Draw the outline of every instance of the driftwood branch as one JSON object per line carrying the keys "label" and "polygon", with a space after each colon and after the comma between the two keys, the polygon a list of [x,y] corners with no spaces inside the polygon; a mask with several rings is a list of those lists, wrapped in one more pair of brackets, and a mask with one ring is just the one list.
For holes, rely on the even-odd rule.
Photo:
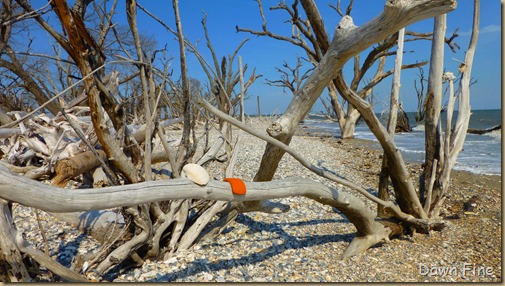
{"label": "driftwood branch", "polygon": [[48,269],[52,272],[61,277],[62,280],[66,282],[89,282],[79,274],[65,267],[56,261],[52,259],[44,253],[33,246],[23,239],[21,232],[17,232],[16,237],[16,242],[19,249],[24,253],[28,255],[42,266]]}
{"label": "driftwood branch", "polygon": [[[304,196],[336,208],[344,214],[357,228],[357,238],[368,245],[365,249],[380,241],[388,239],[389,230],[385,228],[379,223],[374,221],[374,215],[361,200],[347,193],[336,190],[314,181],[296,178],[269,182],[258,182],[246,183],[247,193],[243,195],[236,195],[232,193],[230,186],[227,182],[216,181],[212,180],[205,186],[199,186],[187,179],[176,179],[165,181],[152,181],[120,186],[115,186],[98,189],[85,189],[69,190],[46,185],[36,181],[32,181],[11,173],[5,167],[0,166],[2,173],[0,177],[0,197],[10,201],[52,212],[68,212],[83,211],[95,209],[104,209],[121,206],[131,206],[153,202],[181,199],[199,199],[241,202],[253,200],[262,200],[295,196]],[[354,244],[353,249],[346,251],[345,256],[355,255],[357,250],[362,250],[361,242],[358,247]]]}
{"label": "driftwood branch", "polygon": [[[352,57],[374,44],[383,40],[400,29],[414,22],[454,10],[457,2],[448,0],[432,1],[422,0],[424,1],[387,1],[382,13],[364,25],[356,27],[351,17],[345,15],[336,28],[332,41],[324,56],[299,91],[293,98],[284,115],[271,124],[268,129],[269,135],[276,138],[288,145],[299,122],[304,118],[320,95],[330,82],[337,77],[346,62]],[[282,150],[271,145],[267,145],[259,170],[255,177],[255,181],[261,181],[270,180],[273,176],[280,160],[284,154]]]}
{"label": "driftwood branch", "polygon": [[59,161],[55,168],[56,176],[53,180],[53,184],[60,187],[64,187],[69,180],[79,175],[91,170],[96,167],[100,165],[100,158],[102,161],[107,159],[106,154],[101,150],[96,151],[100,156],[96,156],[92,151],[88,151],[81,153],[76,156],[65,158]]}
{"label": "driftwood branch", "polygon": [[23,259],[15,241],[17,231],[14,226],[11,212],[6,201],[1,199],[0,200],[0,257],[3,261],[0,270],[5,271],[4,275],[12,282],[30,282],[31,278],[23,262]]}

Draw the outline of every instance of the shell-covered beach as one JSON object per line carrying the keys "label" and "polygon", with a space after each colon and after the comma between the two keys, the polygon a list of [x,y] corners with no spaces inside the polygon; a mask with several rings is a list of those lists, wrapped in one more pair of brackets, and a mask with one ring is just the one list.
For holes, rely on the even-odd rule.
{"label": "shell-covered beach", "polygon": [[[360,255],[342,260],[341,256],[354,235],[355,228],[347,219],[331,208],[306,198],[296,197],[275,200],[290,205],[290,212],[279,214],[268,214],[256,212],[241,214],[215,240],[205,241],[167,260],[153,261],[147,260],[136,269],[123,268],[120,272],[111,271],[103,277],[87,277],[96,281],[133,282],[202,282],[206,281],[223,282],[420,282],[428,281],[495,282],[502,281],[501,264],[501,176],[477,175],[461,171],[453,171],[449,196],[441,213],[447,223],[447,228],[427,234],[416,234],[403,236],[372,248]],[[367,141],[354,139],[346,140],[306,132],[301,127],[289,145],[317,166],[323,167],[376,193],[382,153]],[[81,234],[72,227],[57,221],[49,215],[41,211],[42,221],[52,257],[68,267],[77,253],[99,251],[99,245],[95,240]],[[266,143],[242,131],[240,147],[234,174],[247,182],[253,179]],[[15,205],[14,218],[17,224],[25,233],[27,239],[43,251],[44,247],[33,209]],[[274,180],[292,177],[309,178],[342,190],[342,187],[316,176],[286,154],[281,161]],[[213,162],[205,167],[213,179],[222,180],[224,174],[221,163]],[[269,120],[254,119],[247,124],[264,133]],[[464,210],[465,203],[475,196],[476,207],[470,212]],[[413,176],[418,177],[420,167],[412,163],[409,167]],[[49,276],[44,274],[37,277],[42,281],[50,281]],[[376,207],[372,202],[366,201],[367,205],[375,211]],[[175,136],[181,131],[173,130],[170,134]]]}

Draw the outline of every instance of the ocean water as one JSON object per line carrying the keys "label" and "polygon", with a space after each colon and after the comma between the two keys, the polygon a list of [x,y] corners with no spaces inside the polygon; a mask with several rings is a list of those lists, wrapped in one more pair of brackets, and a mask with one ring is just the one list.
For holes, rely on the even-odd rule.
{"label": "ocean water", "polygon": [[[496,175],[501,175],[501,143],[502,133],[500,129],[483,135],[467,134],[466,140],[462,151],[459,155],[454,169],[468,171],[479,174]],[[424,144],[424,125],[415,122],[415,113],[411,112],[407,114],[414,131],[407,133],[399,133],[395,135],[395,142],[397,146],[402,153],[403,158],[408,162],[423,162],[425,157]],[[494,127],[502,123],[501,110],[474,110],[470,119],[469,128],[478,129],[485,129]],[[337,122],[333,122],[322,117],[309,115],[303,124],[316,132],[330,134],[340,138],[340,132]],[[355,138],[371,140],[377,142],[374,136],[364,122],[360,121],[355,131]],[[444,127],[446,114],[442,113],[442,123]],[[453,125],[456,120],[457,113],[456,111],[453,120]],[[385,123],[385,117],[380,119]],[[376,144],[380,149],[380,144]]]}

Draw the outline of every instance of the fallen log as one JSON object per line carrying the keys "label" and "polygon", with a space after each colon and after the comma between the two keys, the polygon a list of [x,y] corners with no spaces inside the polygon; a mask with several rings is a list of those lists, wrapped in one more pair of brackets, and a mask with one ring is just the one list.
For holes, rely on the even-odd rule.
{"label": "fallen log", "polygon": [[[94,155],[92,151],[87,151],[73,157],[67,158],[60,160],[56,166],[55,171],[56,175],[53,181],[53,185],[60,187],[64,187],[69,180],[79,175],[91,170],[96,167],[100,165],[99,159]],[[97,150],[97,151],[104,161],[107,159],[105,152],[101,150]]]}
{"label": "fallen log", "polygon": [[486,129],[475,129],[469,128],[467,129],[467,133],[474,134],[482,135],[483,134],[489,133],[493,131],[500,130],[501,128],[501,124],[494,127]]}

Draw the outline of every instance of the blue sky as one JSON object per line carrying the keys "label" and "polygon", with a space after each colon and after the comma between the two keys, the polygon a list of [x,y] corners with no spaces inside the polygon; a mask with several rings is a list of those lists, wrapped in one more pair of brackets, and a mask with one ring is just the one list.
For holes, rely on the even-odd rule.
{"label": "blue sky", "polygon": [[[244,62],[263,76],[252,85],[248,92],[250,99],[246,101],[246,114],[256,114],[256,97],[260,96],[262,113],[282,113],[290,102],[292,95],[288,92],[283,92],[282,88],[274,87],[265,84],[265,78],[274,80],[280,76],[274,69],[286,61],[292,65],[296,64],[296,56],[306,56],[302,49],[291,44],[264,37],[258,37],[245,33],[236,33],[235,26],[257,30],[261,30],[261,21],[256,1],[250,0],[183,0],[179,2],[184,33],[191,42],[199,41],[199,51],[210,61],[210,54],[206,48],[201,21],[204,10],[207,15],[207,24],[210,36],[217,54],[221,57],[232,53],[240,42],[246,38],[250,39],[239,52]],[[496,109],[501,107],[501,4],[495,0],[482,0],[481,5],[481,32],[475,56],[472,75],[478,82],[472,86],[471,104],[473,109]],[[447,30],[448,36],[459,26],[461,32],[456,42],[462,47],[456,54],[446,48],[446,69],[456,74],[459,63],[452,59],[463,60],[470,36],[473,8],[473,0],[460,0],[456,10],[448,14]],[[163,27],[139,10],[138,14],[139,30],[142,34],[153,35],[157,40],[160,47],[167,46],[170,55],[175,58],[172,66],[177,74],[178,65],[178,45],[173,35],[169,34]],[[263,5],[269,29],[277,34],[290,35],[292,27],[284,22],[290,18],[285,11],[270,11],[268,8],[277,4],[279,0],[265,1]],[[382,11],[385,1],[356,0],[351,15],[358,26],[367,22]],[[405,110],[414,111],[417,105],[417,99],[413,84],[419,72],[416,68],[402,73],[401,99]],[[141,4],[175,29],[175,23],[171,1],[140,1]],[[405,64],[429,59],[430,41],[422,41],[415,43],[406,43],[405,51],[415,51],[404,56]],[[340,20],[340,16],[328,6],[338,1],[316,1],[325,22],[327,31],[332,34],[334,28]],[[376,112],[387,107],[387,99],[390,93],[391,78],[387,78],[374,90],[376,98]],[[205,81],[206,79],[202,69],[194,56],[188,53],[188,68],[190,76]],[[433,19],[428,19],[406,28],[418,32],[431,32],[433,27]],[[122,24],[126,24],[123,0],[119,2],[115,20]],[[352,77],[348,64],[344,69],[347,80]],[[323,109],[319,100],[313,108],[314,113]],[[391,69],[395,58],[389,57],[386,69]],[[33,1],[32,6],[41,7],[45,1]],[[371,69],[366,78],[370,78],[376,70]],[[342,0],[344,8],[349,1]],[[328,98],[325,91],[322,98]]]}

